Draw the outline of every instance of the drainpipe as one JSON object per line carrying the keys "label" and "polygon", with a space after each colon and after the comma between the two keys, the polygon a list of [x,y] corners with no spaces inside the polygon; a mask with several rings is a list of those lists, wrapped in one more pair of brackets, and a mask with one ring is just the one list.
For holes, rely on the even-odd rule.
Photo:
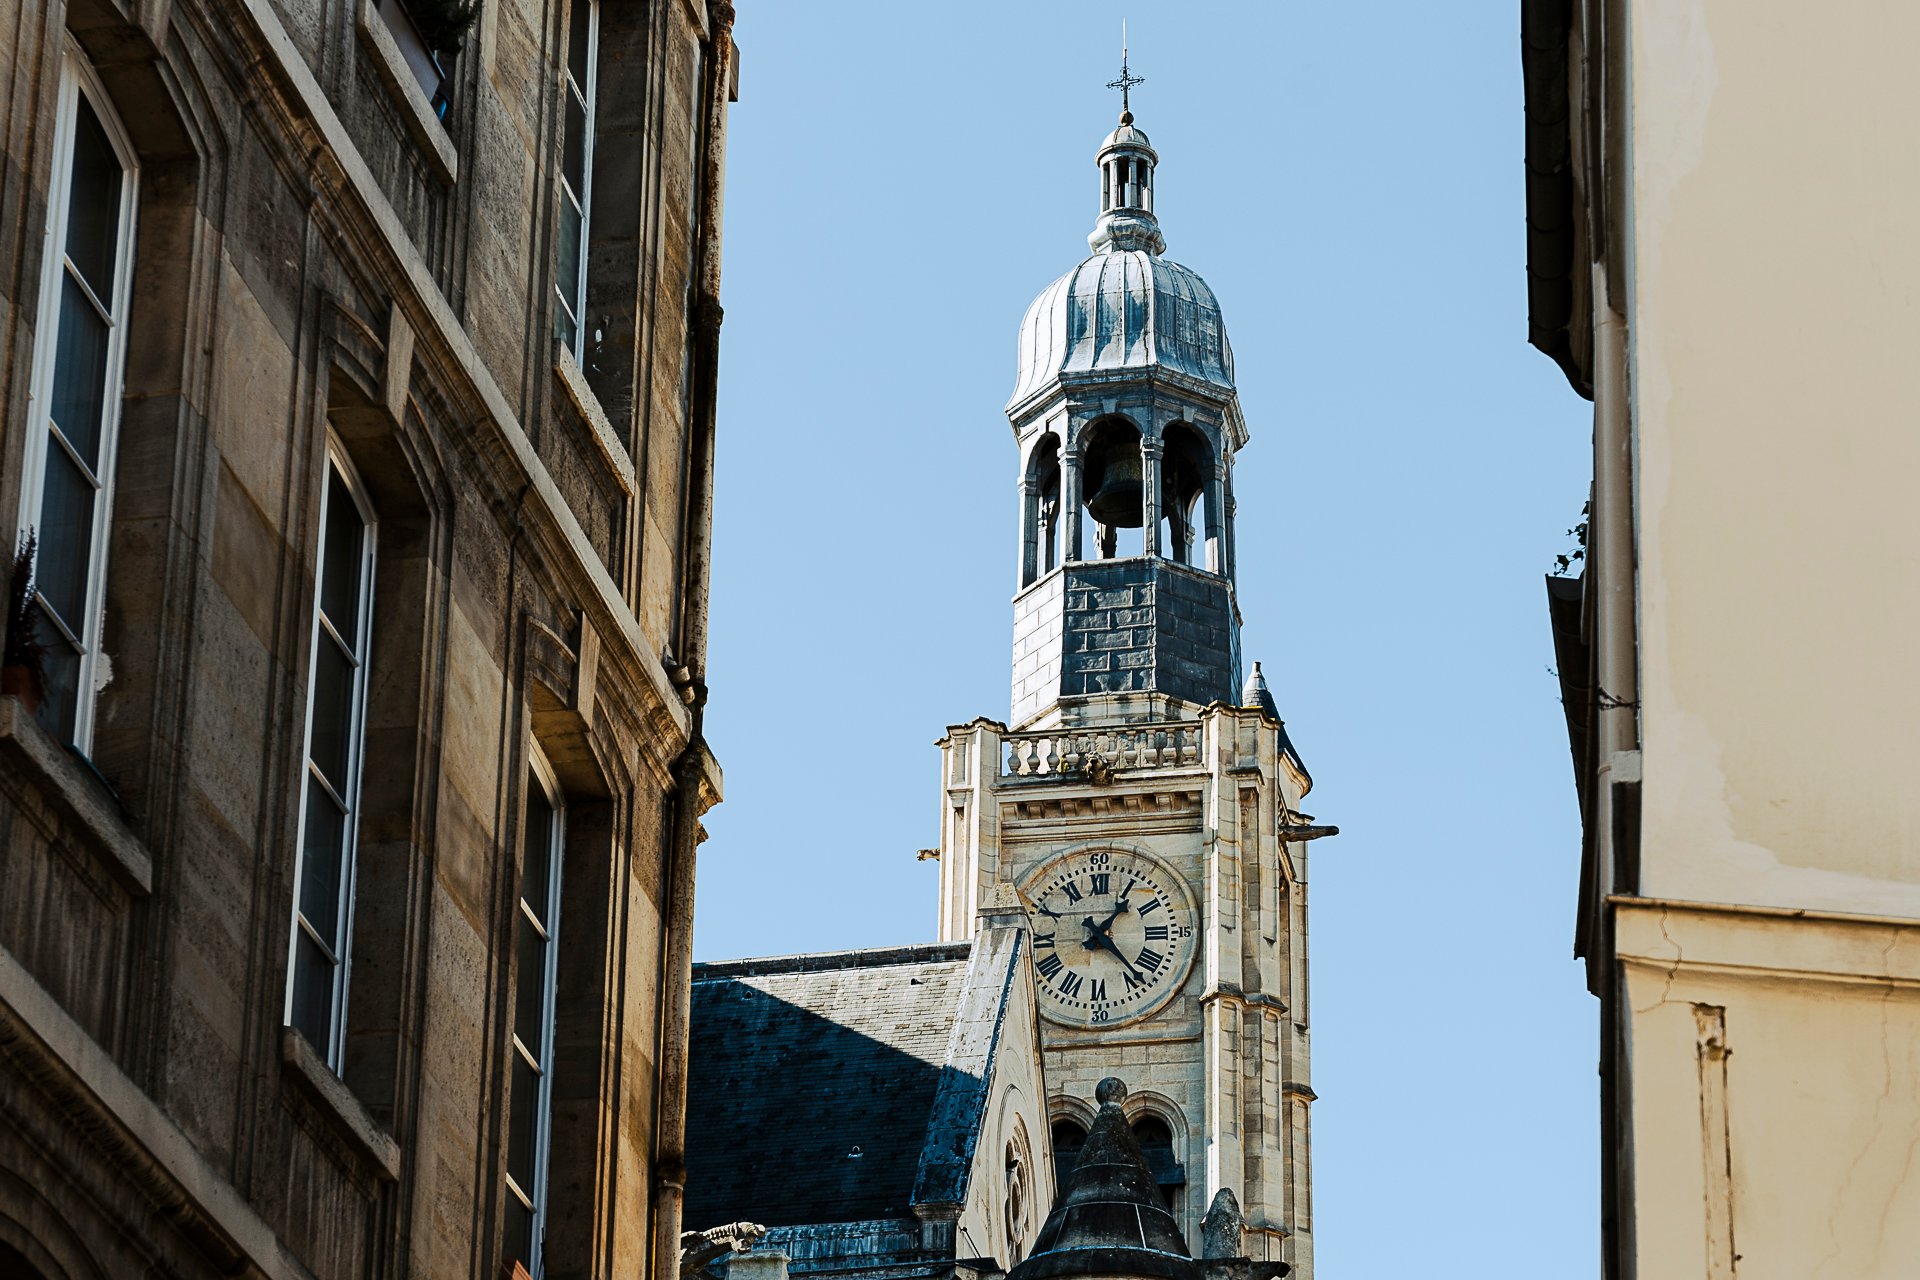
{"label": "drainpipe", "polygon": [[1598,691],[1594,820],[1607,824],[1601,836],[1611,850],[1614,882],[1601,887],[1603,892],[1637,892],[1637,848],[1612,848],[1614,835],[1632,841],[1632,835],[1617,829],[1613,783],[1638,784],[1638,760],[1630,754],[1639,747],[1639,695],[1635,625],[1637,567],[1635,562],[1631,423],[1626,321],[1613,304],[1603,263],[1592,268],[1595,324],[1594,345],[1594,479],[1589,578],[1593,590],[1594,672]]}
{"label": "drainpipe", "polygon": [[698,171],[701,236],[696,249],[696,285],[691,335],[690,458],[684,543],[681,551],[680,658],[687,672],[682,692],[691,710],[688,744],[674,768],[675,784],[671,838],[663,872],[666,919],[663,923],[652,1195],[652,1278],[675,1280],[679,1273],[685,1174],[685,1134],[695,875],[706,751],[703,735],[710,562],[718,347],[722,314],[718,299],[726,117],[735,51],[731,38],[735,8],[724,0],[710,0],[703,148]]}

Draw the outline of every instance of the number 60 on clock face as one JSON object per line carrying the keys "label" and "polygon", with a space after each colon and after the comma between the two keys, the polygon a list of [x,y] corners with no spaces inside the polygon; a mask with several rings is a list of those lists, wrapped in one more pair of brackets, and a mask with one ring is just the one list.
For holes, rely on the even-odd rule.
{"label": "number 60 on clock face", "polygon": [[1028,911],[1036,980],[1042,1015],[1061,1025],[1092,1028],[1134,1021],[1159,1009],[1183,982],[1193,950],[1194,921],[1190,898],[1182,879],[1156,860],[1136,852],[1115,849],[1074,852],[1048,862],[1023,879],[1022,892]]}

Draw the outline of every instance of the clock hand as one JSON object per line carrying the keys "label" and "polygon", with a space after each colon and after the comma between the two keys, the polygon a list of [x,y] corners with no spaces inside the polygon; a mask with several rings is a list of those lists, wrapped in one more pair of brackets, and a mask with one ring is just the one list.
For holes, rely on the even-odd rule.
{"label": "clock hand", "polygon": [[1124,966],[1130,969],[1134,968],[1135,962],[1127,958],[1107,932],[1117,915],[1113,916],[1103,925],[1097,925],[1091,916],[1083,917],[1082,925],[1088,932],[1082,944],[1084,950],[1091,952],[1097,949],[1105,949],[1121,961]]}
{"label": "clock hand", "polygon": [[[1109,952],[1122,963],[1125,968],[1132,970],[1135,966],[1135,962],[1126,957],[1111,938],[1104,933],[1095,933],[1094,940],[1097,944]],[[1094,948],[1089,946],[1089,951]]]}
{"label": "clock hand", "polygon": [[1091,916],[1085,918],[1084,925],[1098,934],[1104,935],[1108,932],[1119,916],[1129,910],[1128,896],[1132,886],[1122,894],[1113,911],[1102,924],[1094,925]]}

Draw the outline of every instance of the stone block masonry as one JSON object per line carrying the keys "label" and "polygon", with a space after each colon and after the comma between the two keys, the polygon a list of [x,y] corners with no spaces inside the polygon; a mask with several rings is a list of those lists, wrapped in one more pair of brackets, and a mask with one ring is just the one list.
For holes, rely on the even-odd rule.
{"label": "stone block masonry", "polygon": [[1118,560],[1071,563],[1041,579],[1015,599],[1013,720],[1017,725],[1040,715],[1058,699],[1110,693],[1157,692],[1198,705],[1234,698],[1239,682],[1238,621],[1231,585],[1225,578],[1151,556]]}

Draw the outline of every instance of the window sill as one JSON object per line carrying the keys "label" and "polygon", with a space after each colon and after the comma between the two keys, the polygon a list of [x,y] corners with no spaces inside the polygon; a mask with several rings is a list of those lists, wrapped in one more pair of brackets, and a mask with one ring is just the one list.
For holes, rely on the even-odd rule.
{"label": "window sill", "polygon": [[458,176],[458,158],[453,145],[376,5],[376,0],[356,0],[355,28],[379,75],[399,107],[408,132],[427,157],[436,177],[443,185],[453,186]]}
{"label": "window sill", "polygon": [[630,498],[637,492],[637,478],[630,455],[613,430],[611,424],[571,350],[556,338],[554,370],[568,398],[588,424],[595,443],[624,493]]}
{"label": "window sill", "polygon": [[400,1169],[400,1154],[397,1142],[378,1125],[346,1086],[333,1072],[304,1037],[292,1027],[282,1026],[281,1059],[284,1068],[317,1107],[328,1115],[355,1151],[369,1163],[379,1180],[397,1182]]}
{"label": "window sill", "polygon": [[40,789],[45,799],[78,827],[88,845],[97,852],[108,869],[134,896],[147,897],[152,891],[152,861],[140,838],[129,828],[101,784],[52,739],[16,697],[0,696],[0,757],[15,766]]}

